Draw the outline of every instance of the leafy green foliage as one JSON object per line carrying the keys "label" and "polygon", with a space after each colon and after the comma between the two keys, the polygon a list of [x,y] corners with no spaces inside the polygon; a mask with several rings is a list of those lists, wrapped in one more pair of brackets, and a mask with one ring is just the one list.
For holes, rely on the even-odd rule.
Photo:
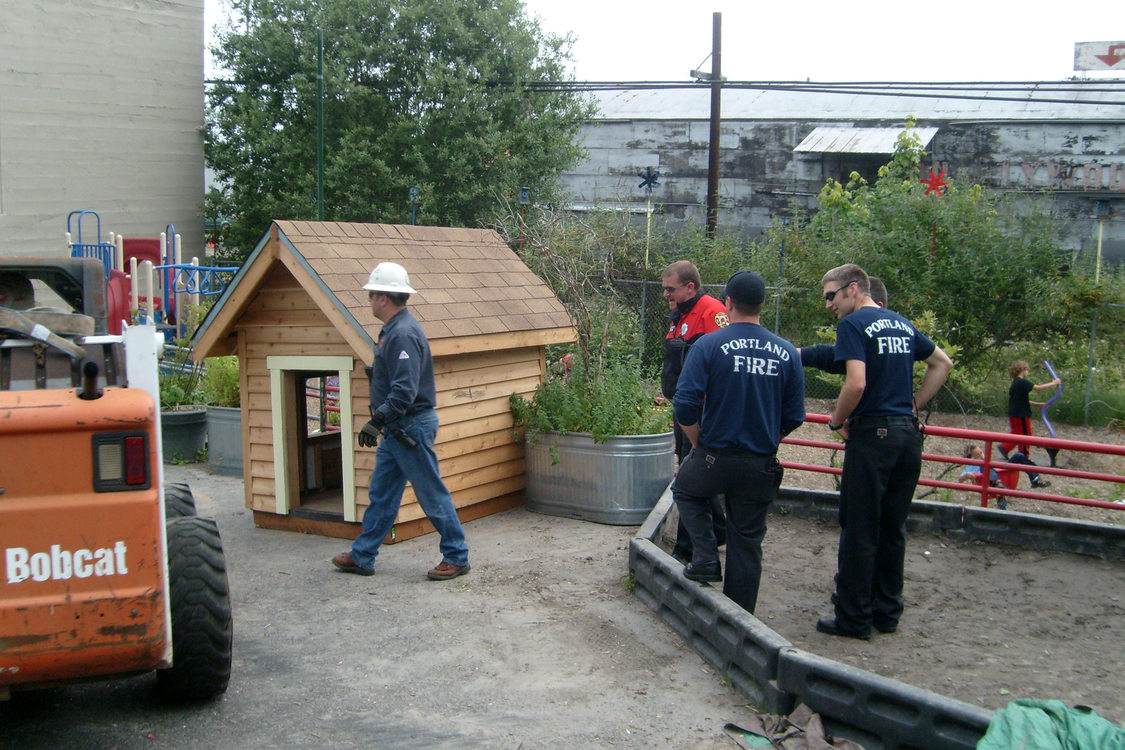
{"label": "leafy green foliage", "polygon": [[210,405],[225,407],[236,407],[240,406],[239,363],[238,358],[233,356],[207,358],[204,364],[204,371],[201,384],[204,402]]}
{"label": "leafy green foliage", "polygon": [[587,373],[579,363],[568,373],[554,375],[541,383],[529,401],[514,393],[509,399],[517,427],[524,428],[526,438],[534,441],[536,434],[548,431],[591,433],[595,442],[604,442],[615,435],[639,435],[664,433],[671,429],[672,415],[668,404],[660,397],[657,385],[641,376],[635,361],[626,359],[609,364],[597,373]]}
{"label": "leafy green foliage", "polygon": [[208,198],[207,215],[231,217],[224,241],[243,258],[272,218],[316,219],[317,41],[319,28],[324,40],[324,88],[325,220],[410,222],[409,187],[419,186],[418,223],[457,226],[478,226],[498,196],[514,196],[520,187],[530,187],[537,201],[549,201],[561,172],[577,163],[583,152],[573,141],[592,106],[579,93],[537,88],[538,83],[565,79],[570,40],[545,33],[516,0],[477,3],[443,0],[233,0],[233,16],[213,52],[227,79],[208,88],[207,160],[224,188]]}
{"label": "leafy green foliage", "polygon": [[164,347],[158,371],[160,403],[162,409],[170,409],[187,405],[198,405],[206,403],[204,394],[201,388],[204,372],[202,364],[191,358],[191,339],[195,330],[203,319],[215,299],[210,299],[205,305],[187,305],[180,311],[184,318],[187,333],[172,344]]}
{"label": "leafy green foliage", "polygon": [[[943,195],[927,194],[919,178],[924,151],[908,120],[891,161],[880,170],[874,185],[853,174],[845,185],[830,179],[819,195],[819,211],[812,217],[797,216],[788,226],[776,226],[767,243],[776,249],[785,241],[787,281],[794,286],[807,285],[819,291],[819,280],[825,271],[845,263],[856,263],[888,285],[891,308],[912,319],[955,359],[954,382],[963,395],[983,397],[991,370],[1004,371],[1012,358],[1042,359],[1041,353],[1049,349],[1056,359],[1076,364],[1082,353],[1073,341],[1090,328],[1091,315],[1098,304],[1124,299],[1125,286],[1104,275],[1098,284],[1082,269],[1074,268],[1060,246],[1054,222],[1045,209],[1029,197],[1005,197],[977,185],[960,185],[955,178]],[[1038,348],[1009,358],[1014,342],[1036,342],[1025,349]]]}
{"label": "leafy green foliage", "polygon": [[184,346],[165,347],[165,354],[158,370],[160,405],[163,410],[188,405],[195,405],[203,403],[203,396],[199,389],[203,372],[201,364],[190,359],[190,350]]}

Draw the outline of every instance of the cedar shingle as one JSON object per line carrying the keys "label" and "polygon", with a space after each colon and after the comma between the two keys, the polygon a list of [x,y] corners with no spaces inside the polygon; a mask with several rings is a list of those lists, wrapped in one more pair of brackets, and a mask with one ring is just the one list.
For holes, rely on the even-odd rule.
{"label": "cedar shingle", "polygon": [[276,226],[313,271],[371,337],[377,336],[381,324],[371,322],[368,298],[362,287],[373,267],[384,260],[404,265],[417,292],[409,303],[430,338],[443,338],[571,326],[570,317],[550,290],[492,230],[402,225],[278,220]]}

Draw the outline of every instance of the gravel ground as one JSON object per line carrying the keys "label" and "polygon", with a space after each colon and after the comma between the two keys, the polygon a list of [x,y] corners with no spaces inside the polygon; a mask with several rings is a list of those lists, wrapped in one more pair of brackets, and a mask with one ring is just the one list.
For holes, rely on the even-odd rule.
{"label": "gravel ground", "polygon": [[[168,480],[191,483],[203,514],[217,517],[226,551],[235,609],[235,664],[230,691],[219,701],[183,707],[163,706],[153,697],[152,676],[18,694],[0,706],[2,748],[321,748],[325,747],[440,748],[656,747],[691,750],[734,747],[721,731],[725,721],[744,722],[755,709],[629,592],[626,547],[636,528],[606,526],[512,510],[466,524],[474,570],[453,582],[427,582],[423,575],[438,559],[435,537],[429,535],[387,547],[375,577],[363,578],[333,572],[327,560],[347,545],[340,540],[257,529],[243,506],[242,481],[209,474],[203,465],[167,466]],[[1067,703],[1090,705],[1115,722],[1125,722],[1119,698],[1125,683],[1125,653],[1115,637],[1125,611],[1125,564],[1060,553],[1033,552],[995,545],[950,543],[936,536],[914,536],[908,546],[906,610],[899,632],[866,643],[823,636],[812,628],[818,615],[828,614],[837,539],[835,525],[773,515],[765,542],[764,571],[758,616],[799,648],[993,709],[1017,697],[1057,698]],[[1125,524],[1125,513],[1028,501],[1012,503],[1019,509]],[[1062,426],[1058,436],[1120,443],[1121,434]],[[830,477],[789,472],[785,485],[830,489]],[[1064,480],[1051,491],[1095,494],[1095,486]],[[824,451],[799,455],[787,445],[785,459],[824,463]],[[1100,470],[1122,473],[1121,459],[1101,459]],[[1063,455],[1065,466],[1093,465],[1093,458]],[[974,419],[974,426],[1003,431],[1002,420]],[[824,439],[823,426],[804,426],[810,438]],[[925,450],[940,452],[938,439],[930,438]],[[964,427],[959,418],[931,421]]]}

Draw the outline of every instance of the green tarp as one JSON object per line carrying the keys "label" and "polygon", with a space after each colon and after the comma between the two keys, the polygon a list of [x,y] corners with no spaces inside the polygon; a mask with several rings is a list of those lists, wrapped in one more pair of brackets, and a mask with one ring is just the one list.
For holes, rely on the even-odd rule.
{"label": "green tarp", "polygon": [[1125,750],[1125,729],[1111,723],[1087,707],[1068,708],[1059,700],[1015,700],[995,713],[986,733],[976,746],[977,750]]}

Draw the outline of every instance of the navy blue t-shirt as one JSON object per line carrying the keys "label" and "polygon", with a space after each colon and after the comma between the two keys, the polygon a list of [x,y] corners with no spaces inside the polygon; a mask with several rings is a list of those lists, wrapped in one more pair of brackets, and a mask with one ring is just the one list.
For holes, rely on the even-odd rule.
{"label": "navy blue t-shirt", "polygon": [[803,371],[799,354],[792,344],[757,324],[739,322],[702,336],[690,349],[678,382],[674,403],[676,421],[684,425],[700,424],[700,444],[712,449],[743,450],[762,455],[775,454],[781,438],[801,424],[805,417]]}
{"label": "navy blue t-shirt", "polygon": [[860,360],[866,365],[866,385],[860,401],[850,416],[909,416],[913,414],[913,362],[929,358],[935,350],[935,344],[901,315],[883,308],[869,306],[859,308],[839,321],[835,351],[835,361]]}

